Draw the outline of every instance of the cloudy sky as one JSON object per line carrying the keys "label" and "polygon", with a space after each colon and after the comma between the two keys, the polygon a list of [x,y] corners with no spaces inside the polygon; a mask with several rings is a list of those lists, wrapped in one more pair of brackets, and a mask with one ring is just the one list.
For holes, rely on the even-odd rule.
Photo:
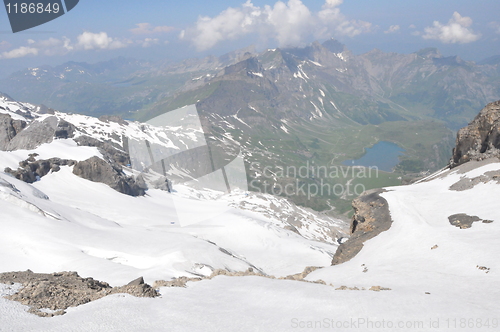
{"label": "cloudy sky", "polygon": [[377,48],[387,52],[411,53],[426,47],[438,47],[444,55],[458,55],[467,60],[477,61],[500,53],[500,0],[287,0],[283,1],[263,0],[205,0],[201,1],[189,0],[178,1],[164,0],[80,0],[79,4],[70,12],[50,22],[23,32],[12,34],[5,7],[0,9],[0,75],[5,75],[15,69],[46,64],[59,64],[68,60],[93,62],[107,60],[117,56],[124,56],[151,60],[202,57],[210,54],[217,55],[253,44],[259,49],[294,46],[303,46],[315,40],[323,40],[333,37],[346,44],[348,48],[358,54]]}

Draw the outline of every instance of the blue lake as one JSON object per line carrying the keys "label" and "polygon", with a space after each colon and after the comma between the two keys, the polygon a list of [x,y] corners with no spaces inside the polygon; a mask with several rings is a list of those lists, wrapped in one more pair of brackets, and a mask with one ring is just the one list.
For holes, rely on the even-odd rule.
{"label": "blue lake", "polygon": [[405,150],[401,148],[397,145],[393,143],[385,141],[381,141],[376,144],[371,148],[367,148],[365,154],[360,158],[356,160],[346,160],[341,164],[348,166],[366,166],[364,167],[374,166],[378,167],[378,169],[383,171],[392,172],[392,170],[400,161],[398,157],[404,154]]}

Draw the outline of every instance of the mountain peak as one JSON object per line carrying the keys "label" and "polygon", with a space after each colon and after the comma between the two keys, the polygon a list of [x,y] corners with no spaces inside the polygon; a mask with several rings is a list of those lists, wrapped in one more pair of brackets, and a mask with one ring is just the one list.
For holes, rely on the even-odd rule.
{"label": "mountain peak", "polygon": [[329,50],[330,52],[335,53],[342,53],[345,49],[345,45],[341,43],[337,40],[333,38],[331,38],[323,43],[322,46]]}

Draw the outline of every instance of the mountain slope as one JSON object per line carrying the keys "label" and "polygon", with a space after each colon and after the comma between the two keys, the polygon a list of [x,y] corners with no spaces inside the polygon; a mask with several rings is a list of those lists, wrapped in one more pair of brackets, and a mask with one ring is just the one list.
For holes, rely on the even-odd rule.
{"label": "mountain slope", "polygon": [[[403,330],[428,331],[499,329],[498,306],[500,214],[497,207],[497,198],[500,193],[500,162],[498,157],[488,158],[490,150],[481,152],[482,143],[461,151],[469,152],[478,149],[471,160],[441,170],[411,185],[387,188],[378,194],[386,202],[391,221],[390,227],[364,242],[358,254],[341,264],[320,268],[309,273],[305,279],[316,282],[274,279],[270,276],[218,277],[208,280],[187,283],[185,287],[159,287],[159,298],[139,298],[117,294],[68,310],[67,315],[43,319],[27,313],[28,307],[0,297],[1,328],[16,330],[124,330],[230,331],[241,330],[275,331],[332,329],[362,331],[399,331]],[[220,216],[189,227],[173,227],[160,223],[173,215],[164,200],[172,194],[151,188],[149,197],[136,197],[120,194],[104,185],[84,180],[71,173],[68,165],[61,170],[47,175],[33,185],[0,174],[0,207],[3,214],[0,250],[5,260],[2,267],[49,269],[78,267],[86,273],[118,283],[130,280],[129,276],[143,274],[151,281],[153,277],[205,273],[211,270],[207,262],[230,269],[247,268],[252,261],[254,267],[282,275],[305,265],[323,263],[330,244],[314,242],[275,225],[276,221],[257,212],[268,204],[258,204],[254,212],[230,209]],[[213,200],[214,194],[181,187],[176,194],[190,208],[205,203],[214,205],[240,202],[239,192]],[[475,133],[476,124],[498,118],[498,103],[491,103],[464,132]],[[352,231],[368,231],[375,222],[355,204],[358,210],[353,220]],[[0,285],[1,296],[15,293],[20,285]],[[372,211],[380,208],[381,199],[366,202]],[[466,146],[467,135],[457,135],[457,146]],[[272,197],[253,197],[248,199],[250,211],[260,199]],[[488,137],[492,137],[499,131],[495,126]],[[288,203],[277,201],[271,203],[281,207]],[[50,199],[40,191],[49,192]]]}
{"label": "mountain slope", "polygon": [[[229,194],[208,189],[197,190],[176,182],[173,187],[158,186],[149,178],[152,174],[131,168],[129,148],[134,140],[149,142],[150,146],[174,150],[189,149],[196,145],[199,138],[198,128],[162,127],[108,118],[98,119],[81,115],[72,115],[14,101],[4,96],[0,100],[0,118],[5,119],[1,128],[1,134],[13,129],[12,135],[3,136],[0,158],[0,187],[1,222],[3,229],[0,251],[7,257],[2,264],[2,271],[33,269],[43,273],[58,270],[74,270],[119,284],[144,275],[147,282],[181,276],[210,275],[213,270],[245,271],[250,267],[262,273],[282,276],[302,272],[308,264],[327,265],[338,246],[337,241],[344,236],[345,223],[294,205],[280,198],[234,190]],[[138,186],[143,191],[137,194],[124,189],[119,183]],[[194,213],[198,220],[188,222],[180,218],[180,213]],[[84,168],[83,175],[76,172],[76,168]]]}

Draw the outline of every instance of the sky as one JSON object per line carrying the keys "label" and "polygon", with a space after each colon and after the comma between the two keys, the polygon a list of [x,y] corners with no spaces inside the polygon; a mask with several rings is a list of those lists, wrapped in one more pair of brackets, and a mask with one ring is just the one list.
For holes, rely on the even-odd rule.
{"label": "sky", "polygon": [[254,45],[261,51],[267,48],[304,46],[316,40],[322,41],[331,38],[338,39],[357,55],[377,48],[386,52],[411,53],[427,47],[437,47],[444,56],[457,55],[466,60],[478,61],[500,53],[500,0],[333,0],[228,0],[224,1],[206,0],[201,1],[187,0],[180,1],[160,0],[81,0],[76,7],[57,19],[22,32],[12,33],[5,7],[0,8],[0,76],[4,76],[16,70],[48,64],[55,65],[70,61],[99,62],[122,56],[147,60],[177,60],[214,55],[218,56],[236,49]]}

